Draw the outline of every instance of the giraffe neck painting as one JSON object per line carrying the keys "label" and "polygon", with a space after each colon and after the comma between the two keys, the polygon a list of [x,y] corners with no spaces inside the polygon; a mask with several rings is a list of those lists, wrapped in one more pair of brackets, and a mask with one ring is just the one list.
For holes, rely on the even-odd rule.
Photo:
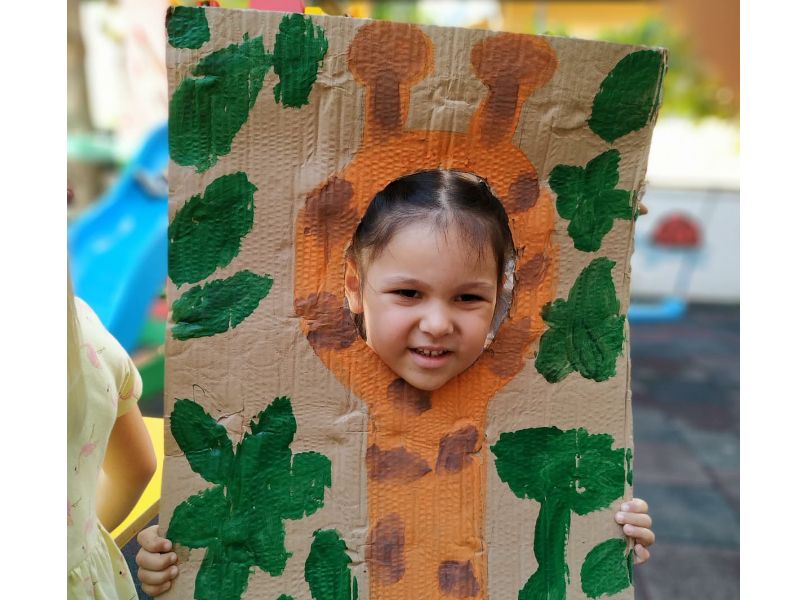
{"label": "giraffe neck painting", "polygon": [[626,319],[633,227],[667,58],[663,50],[559,38],[299,14],[178,7],[168,13],[170,108],[169,334],[167,343],[165,472],[160,520],[183,565],[170,597],[225,600],[252,597],[325,600],[498,599],[633,598],[630,550],[613,518],[615,502],[631,495],[633,446]]}

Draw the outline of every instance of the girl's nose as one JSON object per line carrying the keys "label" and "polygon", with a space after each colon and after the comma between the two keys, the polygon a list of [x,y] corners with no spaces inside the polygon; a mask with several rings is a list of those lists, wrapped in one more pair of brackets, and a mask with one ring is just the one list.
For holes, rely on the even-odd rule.
{"label": "girl's nose", "polygon": [[420,324],[420,330],[435,338],[446,336],[453,332],[453,323],[450,315],[446,308],[439,306],[432,305],[425,308]]}

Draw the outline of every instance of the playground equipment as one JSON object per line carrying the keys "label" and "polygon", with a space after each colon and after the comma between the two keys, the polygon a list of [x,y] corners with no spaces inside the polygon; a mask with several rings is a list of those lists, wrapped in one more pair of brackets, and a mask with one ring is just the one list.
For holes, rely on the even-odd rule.
{"label": "playground equipment", "polygon": [[656,250],[665,255],[672,255],[681,260],[681,267],[679,271],[673,293],[657,302],[648,303],[642,302],[632,302],[628,311],[628,320],[633,323],[648,323],[677,321],[685,314],[687,307],[685,298],[688,292],[691,275],[696,265],[702,242],[700,225],[690,216],[678,213],[671,213],[660,220],[646,242],[648,251],[652,252]]}
{"label": "playground equipment", "polygon": [[123,171],[114,186],[88,210],[69,226],[68,237],[71,271],[76,293],[90,305],[106,327],[129,353],[134,350],[152,302],[163,287],[167,276],[167,186],[164,174],[168,163],[167,127],[165,123],[153,131]]}

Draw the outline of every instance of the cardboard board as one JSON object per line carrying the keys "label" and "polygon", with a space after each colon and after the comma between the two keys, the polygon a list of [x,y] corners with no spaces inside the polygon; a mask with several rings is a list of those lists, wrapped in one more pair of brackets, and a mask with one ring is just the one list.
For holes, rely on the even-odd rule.
{"label": "cardboard board", "polygon": [[[167,598],[417,599],[422,598],[632,598],[630,554],[613,514],[632,493],[632,429],[626,311],[633,229],[666,62],[666,51],[595,42],[321,16],[180,7],[167,15],[170,116],[170,318],[167,344],[165,472],[160,529],[176,542],[183,570]],[[486,180],[508,213],[518,255],[511,307],[492,344],[472,367],[434,393],[416,391],[391,372],[360,338],[344,304],[344,251],[374,193],[399,176],[435,167],[468,171]]]}

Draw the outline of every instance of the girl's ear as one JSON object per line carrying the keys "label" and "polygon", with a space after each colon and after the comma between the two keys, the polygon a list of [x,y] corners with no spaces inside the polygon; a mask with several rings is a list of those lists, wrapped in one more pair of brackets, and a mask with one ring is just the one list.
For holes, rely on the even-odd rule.
{"label": "girl's ear", "polygon": [[355,314],[359,314],[363,313],[363,304],[360,278],[355,260],[349,256],[346,261],[345,276],[345,293],[348,303],[350,311]]}

